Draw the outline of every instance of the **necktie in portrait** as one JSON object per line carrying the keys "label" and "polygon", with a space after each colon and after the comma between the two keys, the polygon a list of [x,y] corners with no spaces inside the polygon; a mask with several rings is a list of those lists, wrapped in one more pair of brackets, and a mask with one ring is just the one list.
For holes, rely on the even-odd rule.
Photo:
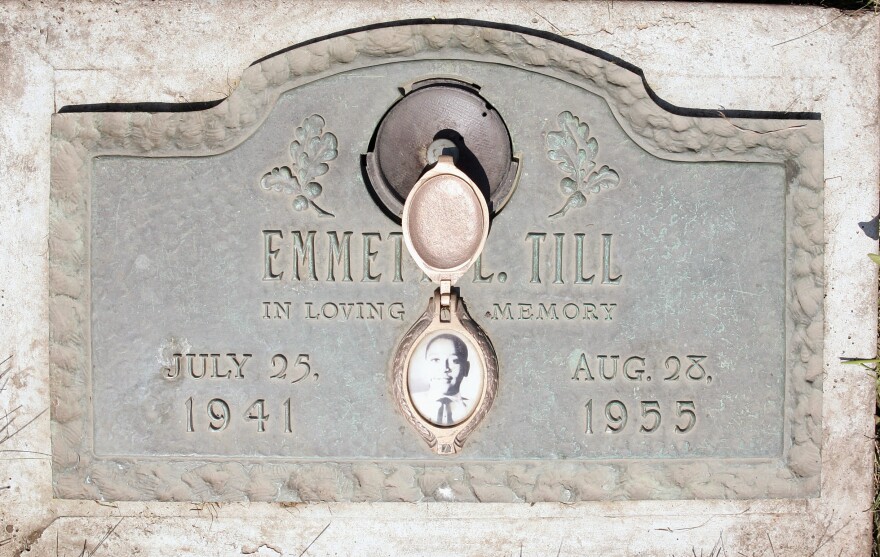
{"label": "necktie in portrait", "polygon": [[438,424],[443,425],[452,425],[451,406],[450,408],[451,399],[447,397],[443,397],[437,400],[440,404],[436,420]]}

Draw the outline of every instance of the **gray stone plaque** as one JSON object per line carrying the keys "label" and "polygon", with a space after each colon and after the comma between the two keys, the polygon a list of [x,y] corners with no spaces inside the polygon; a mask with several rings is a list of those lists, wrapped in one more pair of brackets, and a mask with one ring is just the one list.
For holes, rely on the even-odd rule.
{"label": "gray stone plaque", "polygon": [[[250,67],[231,96],[209,110],[170,113],[70,112],[53,117],[52,232],[50,236],[54,479],[58,497],[161,500],[406,501],[431,500],[525,501],[812,496],[819,490],[822,348],[822,122],[668,110],[652,97],[639,74],[606,56],[531,35],[493,29],[439,24],[405,26],[352,33],[274,55]],[[473,84],[507,125],[518,173],[514,191],[496,210],[482,257],[458,283],[467,310],[492,341],[498,360],[498,385],[491,408],[456,456],[436,456],[409,425],[392,388],[390,364],[399,342],[427,305],[435,289],[408,255],[399,222],[371,189],[364,162],[381,119],[413,84],[439,75]]]}

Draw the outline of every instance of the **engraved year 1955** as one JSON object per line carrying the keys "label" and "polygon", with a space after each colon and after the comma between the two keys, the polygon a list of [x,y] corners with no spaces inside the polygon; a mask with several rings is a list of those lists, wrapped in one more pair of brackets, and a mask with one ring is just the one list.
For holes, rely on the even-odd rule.
{"label": "engraved year 1955", "polygon": [[[697,422],[697,415],[694,401],[690,400],[676,401],[672,407],[664,409],[659,401],[639,401],[628,405],[620,400],[611,400],[604,405],[602,425],[597,425],[598,431],[610,434],[618,434],[627,430],[628,426],[630,431],[637,431],[643,434],[651,434],[659,431],[661,427],[674,427],[675,433],[682,434],[687,433],[693,429]],[[585,412],[585,434],[594,434],[593,399],[589,399],[584,406]],[[636,410],[640,410],[640,418],[638,424],[630,423],[629,416]],[[664,415],[673,412],[672,422],[663,419]]]}

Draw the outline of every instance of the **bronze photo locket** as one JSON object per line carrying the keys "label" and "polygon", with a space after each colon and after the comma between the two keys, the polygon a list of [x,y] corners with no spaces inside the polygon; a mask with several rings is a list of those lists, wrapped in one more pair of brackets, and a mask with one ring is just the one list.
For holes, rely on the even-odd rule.
{"label": "bronze photo locket", "polygon": [[406,418],[435,453],[445,455],[457,453],[491,407],[498,387],[498,364],[494,349],[487,335],[471,318],[454,284],[467,271],[480,255],[489,231],[489,214],[485,199],[475,184],[455,166],[452,156],[440,155],[435,166],[421,177],[407,197],[402,216],[403,236],[409,252],[420,268],[438,286],[425,311],[403,337],[394,355],[392,366],[394,395]]}

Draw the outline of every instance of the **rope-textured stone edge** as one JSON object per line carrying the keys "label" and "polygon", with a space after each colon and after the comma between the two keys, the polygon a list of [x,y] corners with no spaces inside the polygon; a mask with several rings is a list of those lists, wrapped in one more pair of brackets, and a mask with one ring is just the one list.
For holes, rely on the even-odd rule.
{"label": "rope-textured stone edge", "polygon": [[[49,296],[53,469],[56,496],[64,498],[148,500],[414,501],[435,499],[473,501],[562,501],[628,499],[797,497],[818,495],[820,470],[823,316],[822,122],[691,117],[667,113],[652,101],[638,75],[603,59],[546,39],[493,28],[442,24],[402,26],[359,32],[326,40],[274,56],[244,71],[239,87],[222,104],[205,111],[185,113],[71,113],[53,116],[50,210]],[[789,192],[787,199],[787,374],[786,419],[789,425],[784,460],[671,460],[507,462],[358,462],[292,463],[167,461],[124,459],[109,461],[93,458],[89,440],[89,293],[88,289],[90,164],[95,155],[121,153],[157,156],[210,154],[230,149],[254,132],[281,93],[309,80],[353,68],[415,58],[447,58],[494,62],[564,77],[605,98],[623,128],[643,148],[666,159],[698,161],[724,160],[786,163]]]}

